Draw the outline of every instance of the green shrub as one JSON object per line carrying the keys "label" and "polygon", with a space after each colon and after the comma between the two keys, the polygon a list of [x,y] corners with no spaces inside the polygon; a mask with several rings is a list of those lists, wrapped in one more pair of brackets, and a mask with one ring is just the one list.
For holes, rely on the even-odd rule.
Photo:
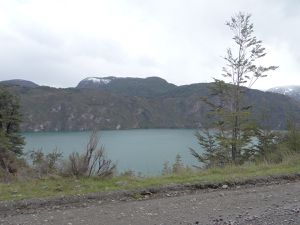
{"label": "green shrub", "polygon": [[33,170],[37,173],[40,178],[44,176],[45,175],[58,173],[59,169],[59,162],[62,158],[62,153],[57,150],[59,149],[56,149],[49,153],[45,155],[42,150],[43,149],[39,149],[37,150],[33,150],[28,153],[29,157],[32,162]]}

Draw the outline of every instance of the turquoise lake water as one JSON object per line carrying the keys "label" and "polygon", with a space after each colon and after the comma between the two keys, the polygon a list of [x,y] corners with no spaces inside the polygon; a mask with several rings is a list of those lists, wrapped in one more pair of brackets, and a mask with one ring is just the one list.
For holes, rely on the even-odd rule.
{"label": "turquoise lake water", "polygon": [[[174,163],[176,154],[181,154],[183,163],[190,166],[197,165],[196,161],[191,155],[189,151],[189,147],[201,150],[194,135],[195,130],[185,129],[137,129],[135,130],[126,130],[104,131],[100,132],[101,139],[100,140],[101,144],[105,147],[107,157],[117,164],[117,168],[118,172],[123,172],[127,170],[131,170],[142,173],[144,175],[156,175],[161,174],[164,162],[168,161],[170,165]],[[82,152],[85,148],[90,136],[90,132],[42,132],[38,133],[24,133],[26,140],[25,152],[30,150],[42,148],[45,153],[50,152],[56,148],[66,157],[71,153],[75,151]]]}

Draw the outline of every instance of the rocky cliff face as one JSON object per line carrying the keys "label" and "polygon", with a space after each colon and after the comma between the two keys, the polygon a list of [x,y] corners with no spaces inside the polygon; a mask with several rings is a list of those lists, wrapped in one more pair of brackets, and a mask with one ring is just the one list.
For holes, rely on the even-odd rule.
{"label": "rocky cliff face", "polygon": [[[178,86],[171,84],[160,78],[155,77],[143,79],[139,78],[105,78],[89,78],[81,81],[77,88],[73,88],[59,89],[39,86],[37,87],[19,86],[13,85],[9,86],[10,90],[20,96],[21,106],[21,111],[23,115],[23,122],[21,127],[23,131],[73,131],[97,129],[119,129],[142,128],[197,128],[210,121],[206,116],[208,109],[207,105],[200,99],[205,96],[209,96],[208,84],[197,84]],[[279,94],[248,89],[246,92],[246,101],[253,106],[253,116],[257,121],[270,128],[277,129],[284,129],[287,119],[292,115],[300,122],[300,104],[289,97]],[[98,83],[93,87],[93,83]]]}

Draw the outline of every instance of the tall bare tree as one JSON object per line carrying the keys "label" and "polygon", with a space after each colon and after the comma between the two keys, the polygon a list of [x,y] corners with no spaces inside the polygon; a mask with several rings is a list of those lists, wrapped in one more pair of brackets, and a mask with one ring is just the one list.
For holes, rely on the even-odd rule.
{"label": "tall bare tree", "polygon": [[247,149],[251,140],[252,130],[251,123],[248,118],[251,112],[251,106],[246,103],[244,98],[247,88],[251,88],[256,81],[260,78],[266,77],[268,72],[278,68],[275,66],[266,66],[259,65],[260,59],[266,56],[265,49],[262,45],[262,41],[257,39],[254,35],[253,25],[250,21],[251,15],[239,12],[230,19],[226,24],[233,33],[234,48],[228,48],[224,59],[227,65],[222,68],[224,80],[216,79],[211,89],[211,98],[204,100],[211,108],[211,115],[214,119],[217,131],[213,136],[205,137],[206,132],[200,133],[197,137],[201,146],[206,149],[204,140],[208,138],[212,139],[216,145],[214,147],[214,154],[210,154],[209,151],[202,155],[197,154],[193,149],[192,152],[193,155],[203,162],[209,163],[213,158],[215,163],[217,154],[224,162],[229,161],[236,164],[241,163],[249,157]]}

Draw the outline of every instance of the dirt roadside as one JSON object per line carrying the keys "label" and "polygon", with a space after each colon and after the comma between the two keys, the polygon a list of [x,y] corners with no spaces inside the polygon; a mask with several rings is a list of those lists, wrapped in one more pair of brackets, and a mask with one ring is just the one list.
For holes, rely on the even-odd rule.
{"label": "dirt roadside", "polygon": [[29,224],[35,225],[40,224],[54,224],[79,225],[83,224],[124,225],[128,224],[135,225],[152,224],[162,225],[185,224],[212,224],[216,225],[227,224],[300,224],[300,183],[298,175],[294,177],[276,178],[269,179],[264,183],[262,179],[246,183],[244,185],[220,184],[214,187],[198,187],[190,185],[181,186],[171,186],[159,189],[150,189],[137,192],[127,191],[102,194],[75,198],[65,199],[40,200],[35,203],[32,201],[27,201],[27,208],[25,202],[11,203],[13,202],[2,202],[0,205],[0,224],[6,225]]}

